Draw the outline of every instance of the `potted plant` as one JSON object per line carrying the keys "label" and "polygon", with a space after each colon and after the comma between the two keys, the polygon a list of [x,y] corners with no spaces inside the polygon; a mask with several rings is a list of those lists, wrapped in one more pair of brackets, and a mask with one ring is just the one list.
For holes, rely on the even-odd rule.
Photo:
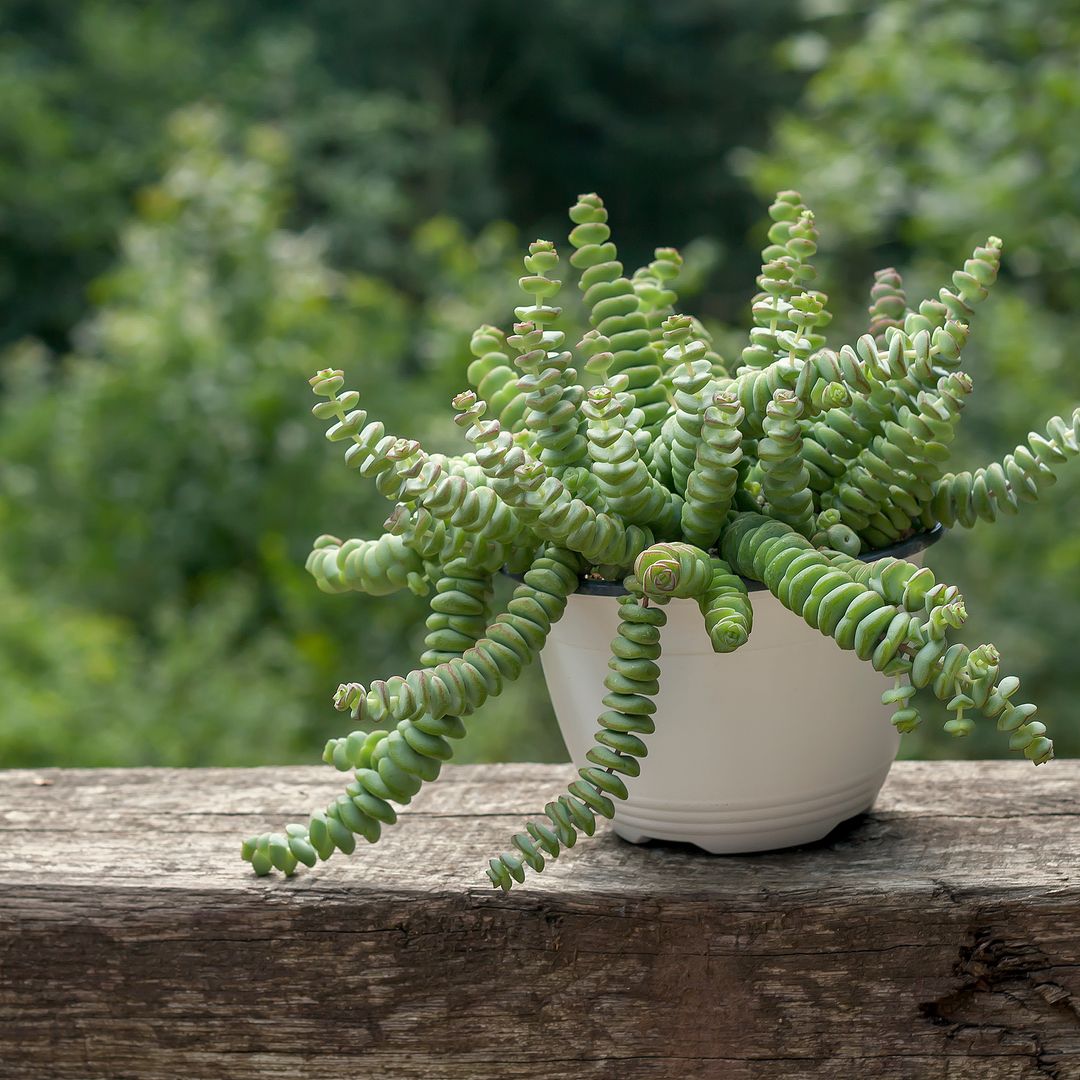
{"label": "potted plant", "polygon": [[[1038,765],[1052,758],[1052,743],[991,644],[971,649],[950,639],[967,615],[959,592],[916,564],[918,550],[948,527],[1015,512],[1053,480],[1057,465],[1079,452],[1080,410],[1051,422],[999,462],[969,473],[944,471],[971,381],[959,367],[972,313],[996,278],[1002,242],[991,237],[937,295],[911,309],[895,270],[875,275],[868,333],[836,352],[825,345],[826,296],[814,288],[815,220],[794,191],[775,201],[748,343],[737,364],[723,361],[699,321],[675,311],[679,255],[668,248],[630,278],[623,273],[600,198],[586,194],[571,208],[571,255],[591,327],[577,345],[590,389],[579,378],[556,305],[558,254],[546,240],[530,244],[512,334],[485,325],[473,337],[472,387],[453,401],[472,452],[454,457],[431,453],[370,419],[339,371],[321,370],[311,381],[329,440],[346,444],[345,460],[397,505],[376,540],[318,538],[306,566],[327,592],[431,592],[425,652],[409,674],[338,687],[333,703],[359,723],[356,731],[328,743],[323,758],[353,777],[341,795],[307,822],[245,841],[242,853],[260,875],[354,850],[356,835],[374,843],[425,782],[436,779],[470,715],[541,653],[564,736],[580,767],[578,778],[487,867],[492,885],[508,890],[608,817],[626,838],[686,838],[714,851],[765,849],[814,839],[872,802],[896,753],[898,736],[920,723],[919,696],[943,703],[948,734],[963,737],[979,719],[995,723],[1013,748]],[[520,578],[505,612],[492,613],[492,575],[504,570]],[[884,676],[891,726],[870,707]]]}

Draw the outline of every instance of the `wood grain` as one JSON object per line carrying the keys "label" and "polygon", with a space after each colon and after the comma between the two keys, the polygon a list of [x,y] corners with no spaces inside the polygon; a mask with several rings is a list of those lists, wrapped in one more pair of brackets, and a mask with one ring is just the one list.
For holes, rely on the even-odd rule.
{"label": "wood grain", "polygon": [[1024,763],[898,763],[872,814],[845,825],[820,845],[758,856],[712,857],[673,844],[634,848],[604,830],[509,896],[491,891],[482,872],[488,858],[570,778],[566,766],[455,767],[421,794],[383,841],[286,880],[256,880],[237,856],[240,837],[303,817],[338,791],[342,779],[329,768],[0,772],[0,1076],[32,1080],[283,1078],[425,1080],[526,1077],[530,1080],[712,1080],[716,1078],[979,1080],[1080,1077],[1080,762],[1056,762],[1037,771]]}

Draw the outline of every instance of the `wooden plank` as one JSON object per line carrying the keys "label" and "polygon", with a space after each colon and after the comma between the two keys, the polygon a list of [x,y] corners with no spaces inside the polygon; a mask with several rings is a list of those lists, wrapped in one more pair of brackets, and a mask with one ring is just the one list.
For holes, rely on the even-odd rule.
{"label": "wooden plank", "polygon": [[378,844],[285,880],[256,880],[237,856],[241,836],[298,819],[337,793],[343,778],[328,768],[0,772],[0,1076],[30,1080],[301,1077],[471,1080],[475,1077],[586,1078],[928,1078],[1080,1078],[1080,761],[1039,768],[1012,763],[898,763],[873,813],[842,827],[822,845],[758,856],[711,857],[674,844],[632,848],[605,829],[508,897],[490,890],[481,870],[528,814],[535,814],[571,775],[565,766],[465,766],[445,769]]}

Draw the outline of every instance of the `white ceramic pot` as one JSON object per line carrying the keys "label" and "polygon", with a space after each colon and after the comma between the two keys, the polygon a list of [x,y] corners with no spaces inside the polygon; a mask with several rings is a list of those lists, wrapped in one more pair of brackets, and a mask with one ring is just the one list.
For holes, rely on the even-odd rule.
{"label": "white ceramic pot", "polygon": [[[754,614],[750,640],[732,655],[713,654],[695,601],[674,599],[667,606],[668,621],[662,632],[661,674],[654,733],[644,738],[649,749],[638,778],[626,778],[629,798],[616,804],[615,832],[635,844],[650,839],[686,841],[712,853],[739,853],[788,847],[819,840],[843,821],[870,808],[898,751],[899,738],[879,697],[889,684],[879,673],[787,610],[763,587],[750,583]],[[573,762],[583,764],[597,727],[611,643],[618,626],[617,586],[587,587],[570,598],[564,617],[554,626],[540,657],[559,725]],[[941,535],[939,531],[873,555],[897,554],[921,565],[921,549]]]}

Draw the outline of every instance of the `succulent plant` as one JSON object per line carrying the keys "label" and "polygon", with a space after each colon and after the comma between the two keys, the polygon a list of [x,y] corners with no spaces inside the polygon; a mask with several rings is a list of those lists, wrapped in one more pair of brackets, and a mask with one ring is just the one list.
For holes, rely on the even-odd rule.
{"label": "succulent plant", "polygon": [[[330,441],[345,444],[345,459],[395,505],[382,536],[371,540],[319,537],[306,565],[321,589],[381,596],[402,589],[431,594],[425,649],[414,671],[338,688],[333,702],[358,728],[326,745],[324,760],[353,777],[341,795],[307,821],[244,842],[243,853],[259,875],[354,851],[356,835],[373,843],[424,784],[437,778],[470,716],[535,658],[584,574],[622,581],[625,587],[595,739],[577,778],[486,869],[493,886],[508,890],[613,814],[646,755],[658,691],[664,606],[672,597],[696,600],[713,650],[732,653],[748,639],[754,617],[744,578],[763,582],[784,607],[882,673],[896,728],[908,732],[919,724],[918,691],[943,702],[948,734],[963,737],[981,716],[1005,733],[1011,747],[1039,765],[1054,752],[1033,704],[1014,704],[1020,680],[1002,673],[992,644],[973,649],[949,639],[967,615],[958,590],[904,560],[866,554],[941,524],[970,526],[1034,501],[1064,461],[1080,452],[1080,408],[1067,421],[1057,417],[1000,461],[967,473],[944,471],[972,380],[959,366],[972,315],[997,277],[1002,244],[994,237],[978,248],[936,296],[911,309],[896,270],[880,270],[872,287],[867,334],[835,351],[826,345],[827,296],[813,287],[817,226],[796,192],[786,191],[774,202],[749,337],[737,363],[724,362],[700,321],[675,311],[679,255],[669,248],[629,277],[619,261],[601,199],[584,194],[571,209],[570,255],[590,325],[571,352],[557,299],[559,256],[550,241],[530,244],[511,334],[483,325],[472,338],[471,386],[452,402],[472,451],[455,456],[430,453],[370,418],[338,370],[321,370],[311,381]],[[492,612],[492,576],[505,569],[521,579],[505,611]]]}

